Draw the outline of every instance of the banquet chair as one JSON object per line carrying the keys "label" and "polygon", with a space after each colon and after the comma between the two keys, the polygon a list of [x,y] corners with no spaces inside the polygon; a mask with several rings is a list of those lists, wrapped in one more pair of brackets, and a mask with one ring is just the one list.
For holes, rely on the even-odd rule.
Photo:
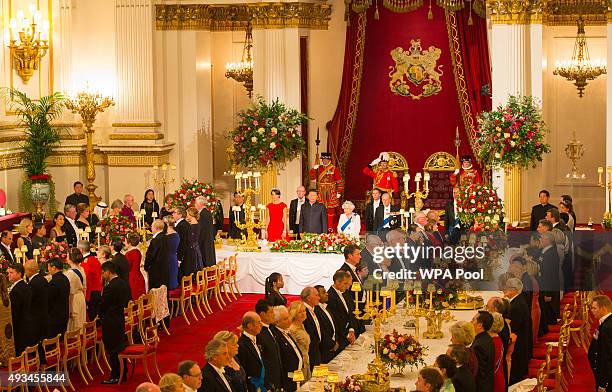
{"label": "banquet chair", "polygon": [[[222,282],[226,296],[228,296],[228,291],[234,301],[237,299],[232,286],[231,277],[232,269],[231,271],[231,266],[229,258],[223,260],[224,271],[223,280]],[[229,301],[229,296],[228,299]]]}
{"label": "banquet chair", "polygon": [[160,287],[151,289],[146,295],[146,298],[143,298],[143,308],[147,309],[150,305],[152,311],[154,324],[161,326],[167,336],[171,335],[163,319],[166,317],[170,316],[168,305],[168,299],[166,285],[161,285]]}
{"label": "banquet chair", "polygon": [[[38,348],[38,345],[26,347],[23,353],[26,371],[28,373],[39,372],[41,368],[41,365]],[[41,384],[37,383],[35,388],[40,392],[42,392]],[[26,387],[26,390],[30,391],[33,388]]]}
{"label": "banquet chair", "polygon": [[[25,362],[25,353],[23,353],[16,357],[9,357],[6,367],[0,367],[0,372],[6,372],[6,374],[22,374],[27,373]],[[0,391],[4,391],[9,392],[18,390],[22,392],[28,391],[25,384],[15,385],[16,383],[11,382],[7,381],[6,385],[3,384],[1,379],[0,382]]]}
{"label": "banquet chair", "polygon": [[[195,288],[193,289],[191,294],[192,300],[196,305],[198,311],[203,318],[205,318],[205,315],[202,309],[201,305],[203,301],[202,297],[206,290],[206,281],[204,273],[204,270],[199,270],[196,274],[195,284]],[[204,305],[206,310],[209,311],[206,309],[206,305]]]}
{"label": "banquet chair", "polygon": [[[118,357],[120,365],[120,374],[119,385],[123,381],[124,373],[124,361],[142,360],[145,374],[149,380],[149,381],[153,383],[149,372],[147,358],[152,357],[159,378],[162,378],[158,367],[156,355],[157,351],[157,345],[159,341],[157,333],[157,326],[151,326],[146,329],[142,339],[143,343],[130,345],[118,354]],[[135,369],[135,362],[132,368],[132,377]]]}
{"label": "banquet chair", "polygon": [[537,373],[536,378],[537,381],[536,386],[532,391],[533,392],[546,392],[547,390],[546,386],[544,384],[546,377],[545,370],[544,370],[546,365],[542,364],[539,369]]}
{"label": "banquet chair", "polygon": [[222,261],[217,263],[218,279],[219,291],[224,294],[226,301],[223,300],[223,296],[221,299],[224,305],[230,302],[230,298],[228,294],[228,290],[226,288],[227,266],[226,268],[227,259],[223,259]]}
{"label": "banquet chair", "polygon": [[82,345],[82,361],[84,369],[87,374],[92,381],[93,377],[90,372],[87,365],[88,363],[88,359],[87,355],[90,350],[92,352],[91,357],[90,363],[95,361],[96,364],[101,374],[104,374],[104,370],[103,370],[99,361],[99,354],[98,336],[96,323],[98,319],[97,316],[93,321],[84,323],[82,337],[83,338]]}
{"label": "banquet chair", "polygon": [[138,299],[136,303],[138,325],[137,326],[140,336],[144,336],[144,332],[148,327],[156,325],[154,312],[152,300],[147,294],[142,294]]}
{"label": "banquet chair", "polygon": [[237,254],[235,254],[229,257],[229,274],[232,293],[236,293],[240,296],[243,296],[242,295],[237,284],[237,271],[238,267],[237,260]]}
{"label": "banquet chair", "polygon": [[210,267],[205,268],[206,286],[206,290],[203,296],[206,306],[212,311],[209,300],[209,293],[211,294],[210,299],[214,295],[217,304],[220,310],[223,310],[225,304],[222,300],[220,296],[219,289],[219,285],[218,264]]}
{"label": "banquet chair", "polygon": [[134,305],[133,301],[129,301],[127,306],[124,309],[124,332],[127,338],[128,344],[134,344],[133,332],[137,325],[137,318],[135,323],[135,318],[133,309]]}
{"label": "banquet chair", "polygon": [[74,330],[72,331],[68,331],[64,334],[62,350],[62,355],[63,367],[66,372],[66,378],[72,390],[75,390],[68,374],[68,361],[74,360],[82,379],[87,386],[88,384],[88,380],[83,371],[82,362],[82,352],[81,354],[82,345],[81,330]]}
{"label": "banquet chair", "polygon": [[182,277],[181,281],[180,288],[169,291],[169,297],[171,308],[170,313],[177,317],[180,309],[182,315],[188,325],[191,325],[186,313],[186,309],[189,309],[195,321],[198,321],[193,309],[191,301],[191,298],[193,274]]}
{"label": "banquet chair", "polygon": [[[62,355],[60,341],[61,336],[59,333],[56,337],[48,339],[43,339],[42,344],[43,351],[45,356],[46,363],[41,365],[41,372],[47,372],[51,370],[58,372],[66,372],[67,370],[63,368]],[[66,392],[66,389],[62,382],[61,389]],[[45,384],[46,391],[50,392],[49,386]]]}

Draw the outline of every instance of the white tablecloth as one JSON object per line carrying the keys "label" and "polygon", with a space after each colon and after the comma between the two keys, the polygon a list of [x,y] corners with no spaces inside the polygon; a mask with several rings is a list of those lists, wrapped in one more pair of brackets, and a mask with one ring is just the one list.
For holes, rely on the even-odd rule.
{"label": "white tablecloth", "polygon": [[237,282],[241,293],[264,293],[265,280],[272,272],[278,272],[284,276],[284,288],[281,293],[299,295],[304,287],[320,284],[328,288],[333,283],[332,279],[333,275],[345,261],[343,255],[339,254],[280,253],[270,252],[265,249],[261,252],[235,252],[235,246],[226,246],[216,250],[217,262],[237,253],[238,266],[237,275]]}

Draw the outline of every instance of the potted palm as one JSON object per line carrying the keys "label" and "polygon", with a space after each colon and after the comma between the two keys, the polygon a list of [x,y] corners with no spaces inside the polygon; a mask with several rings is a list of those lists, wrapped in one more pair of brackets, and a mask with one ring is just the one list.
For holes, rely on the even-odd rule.
{"label": "potted palm", "polygon": [[31,99],[23,92],[16,89],[8,89],[8,101],[12,109],[20,119],[19,126],[24,128],[26,139],[20,144],[23,151],[23,166],[26,177],[22,185],[22,207],[26,210],[32,210],[35,205],[37,215],[44,217],[44,205],[49,202],[50,210],[55,210],[54,184],[47,170],[47,159],[51,154],[54,147],[60,142],[60,132],[65,128],[55,126],[50,123],[60,115],[63,108],[63,95],[59,93],[54,93],[36,100]]}

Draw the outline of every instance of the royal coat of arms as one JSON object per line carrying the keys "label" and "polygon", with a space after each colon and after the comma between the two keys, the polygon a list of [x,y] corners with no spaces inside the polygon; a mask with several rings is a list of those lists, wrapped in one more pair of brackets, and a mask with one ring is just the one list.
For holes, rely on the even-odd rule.
{"label": "royal coat of arms", "polygon": [[[402,96],[409,96],[415,100],[437,94],[442,90],[441,80],[440,79],[443,74],[441,65],[436,66],[441,54],[441,49],[431,46],[426,50],[422,50],[420,38],[411,40],[411,47],[406,51],[400,47],[393,49],[390,53],[396,65],[390,67],[389,77],[390,77],[389,87],[394,94]],[[411,84],[417,87],[411,91]]]}

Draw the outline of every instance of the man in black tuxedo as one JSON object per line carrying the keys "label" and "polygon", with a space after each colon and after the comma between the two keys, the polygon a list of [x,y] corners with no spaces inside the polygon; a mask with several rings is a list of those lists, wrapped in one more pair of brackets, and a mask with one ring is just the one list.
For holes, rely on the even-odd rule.
{"label": "man in black tuxedo", "polygon": [[317,201],[318,195],[317,190],[310,189],[307,196],[308,201],[302,205],[300,216],[299,233],[314,233],[318,234],[327,233],[328,227],[327,211],[324,205]]}
{"label": "man in black tuxedo", "polygon": [[291,320],[288,312],[286,306],[276,306],[274,311],[276,326],[272,331],[278,345],[282,371],[281,375],[282,379],[282,386],[285,391],[296,391],[296,384],[292,378],[292,372],[303,369],[303,357],[298,345],[290,335],[289,329],[291,325]]}
{"label": "man in black tuxedo", "polygon": [[75,181],[73,185],[74,193],[66,197],[65,205],[71,204],[70,205],[76,206],[81,203],[89,205],[89,196],[82,194],[83,188],[83,183],[79,181]]}
{"label": "man in black tuxedo", "polygon": [[199,212],[199,224],[200,232],[199,245],[203,260],[205,266],[209,267],[215,265],[216,263],[215,241],[216,231],[213,221],[213,217],[210,211],[206,207],[206,198],[200,196],[196,198],[195,205]]}
{"label": "man in black tuxedo", "polygon": [[316,285],[315,288],[319,294],[320,302],[314,309],[315,314],[319,321],[321,332],[320,353],[321,351],[321,362],[325,364],[331,361],[335,356],[339,349],[339,345],[336,340],[336,336],[335,323],[333,317],[328,308],[329,296],[323,285]]}
{"label": "man in black tuxedo", "polygon": [[597,392],[612,392],[612,308],[612,303],[609,297],[605,295],[599,295],[592,298],[591,311],[595,318],[599,320],[599,326],[595,332],[589,348],[588,355],[590,366],[595,377]]}
{"label": "man in black tuxedo", "polygon": [[48,338],[53,338],[58,335],[62,335],[66,332],[69,315],[69,306],[70,284],[68,278],[62,273],[62,261],[58,258],[53,258],[48,261],[48,270],[51,275],[51,279],[49,283],[48,300]]}
{"label": "man in black tuxedo", "polygon": [[488,333],[493,323],[493,317],[488,311],[480,311],[473,317],[472,321],[476,334],[472,347],[477,359],[478,365],[478,370],[475,379],[478,392],[493,392],[494,384],[494,370],[495,350],[492,338]]}
{"label": "man in black tuxedo", "polygon": [[163,285],[168,286],[169,280],[169,248],[167,239],[163,232],[164,226],[164,222],[161,220],[154,220],[151,226],[151,229],[153,236],[148,246],[145,258],[144,267],[148,274],[148,283],[149,289],[161,287]]}
{"label": "man in black tuxedo", "polygon": [[273,388],[280,388],[283,386],[282,365],[278,344],[274,335],[275,326],[274,325],[275,319],[273,306],[266,299],[262,299],[257,301],[255,308],[256,313],[260,316],[262,327],[261,331],[257,336],[257,343],[260,348],[265,370],[265,376],[264,380],[266,388],[269,390]]}
{"label": "man in black tuxedo", "polygon": [[0,252],[6,259],[9,264],[14,263],[15,259],[11,247],[13,240],[13,235],[11,231],[5,230],[0,233]]}
{"label": "man in black tuxedo", "polygon": [[48,307],[49,285],[45,277],[39,274],[39,268],[38,263],[34,260],[27,260],[25,264],[25,275],[32,293],[29,319],[32,328],[31,345],[40,343],[48,337]]}
{"label": "man in black tuxedo", "polygon": [[192,232],[191,225],[185,220],[186,216],[186,211],[184,207],[177,207],[173,209],[172,214],[175,222],[174,227],[179,236],[179,245],[177,249],[177,256],[179,263],[179,279],[185,276],[187,276],[196,272],[195,261],[191,255],[191,242]]}
{"label": "man in black tuxedo", "polygon": [[102,328],[102,339],[104,344],[105,350],[109,357],[109,361],[111,368],[110,379],[101,382],[104,384],[118,384],[120,375],[120,367],[118,354],[126,347],[124,309],[127,305],[130,299],[129,284],[117,275],[117,265],[111,261],[107,261],[101,265],[103,279],[106,283],[103,289],[100,307],[100,317]]}
{"label": "man in black tuxedo", "polygon": [[440,216],[438,211],[436,210],[429,210],[426,214],[428,221],[432,221],[433,220],[436,224],[435,230],[434,230],[432,234],[437,241],[442,245],[446,242],[444,236],[440,233],[439,229],[440,221]]}
{"label": "man in black tuxedo", "polygon": [[243,332],[239,338],[238,343],[238,352],[237,356],[240,363],[243,367],[247,376],[248,392],[257,392],[257,389],[264,386],[265,371],[261,352],[257,344],[257,335],[261,332],[262,326],[261,319],[257,313],[251,311],[245,313],[242,319],[242,328]]}
{"label": "man in black tuxedo", "polygon": [[462,233],[461,223],[458,216],[458,206],[457,206],[459,191],[458,187],[453,187],[453,200],[448,201],[445,207],[444,221],[445,229],[445,237],[447,242],[452,245],[456,245],[458,243]]}
{"label": "man in black tuxedo", "polygon": [[202,382],[198,392],[238,392],[232,390],[231,385],[225,374],[224,368],[230,363],[231,359],[228,352],[227,343],[220,340],[212,339],[206,346],[205,350],[206,364],[202,369]]}
{"label": "man in black tuxedo", "polygon": [[235,239],[241,239],[243,234],[244,234],[246,238],[247,233],[246,229],[241,230],[236,226],[236,222],[240,223],[245,224],[245,220],[244,201],[244,195],[238,191],[234,191],[234,206],[231,207],[229,211],[229,230],[228,234],[230,238]]}
{"label": "man in black tuxedo", "polygon": [[548,203],[550,195],[547,190],[540,190],[539,197],[540,203],[532,207],[530,225],[530,231],[536,231],[538,224],[541,219],[545,219],[546,213],[549,209],[554,207],[553,205]]}
{"label": "man in black tuxedo", "polygon": [[476,386],[474,376],[468,366],[470,359],[470,354],[465,346],[460,344],[450,344],[447,353],[457,364],[457,368],[455,373],[451,379],[456,392],[476,392]]}
{"label": "man in black tuxedo", "polygon": [[550,232],[540,233],[540,245],[542,249],[542,255],[540,261],[539,302],[541,310],[541,317],[545,326],[557,323],[560,310],[560,277],[559,268],[560,262],[553,234]]}
{"label": "man in black tuxedo", "polygon": [[336,333],[336,340],[339,346],[338,351],[342,350],[349,345],[355,342],[356,338],[357,321],[352,313],[347,301],[347,299],[344,295],[345,291],[349,289],[352,282],[350,275],[347,271],[339,270],[333,275],[333,284],[328,291],[328,309],[332,316]]}
{"label": "man in black tuxedo", "polygon": [[77,214],[75,206],[70,204],[66,204],[64,208],[65,221],[63,226],[63,230],[66,234],[66,241],[72,248],[77,246],[78,237],[77,239],[78,228],[76,225]]}
{"label": "man in black tuxedo", "polygon": [[302,206],[306,203],[306,197],[305,199],[306,190],[304,186],[301,185],[296,188],[296,199],[291,200],[289,210],[289,229],[291,234],[295,234],[298,240],[300,236],[299,226]]}
{"label": "man in black tuxedo", "polygon": [[119,240],[115,240],[113,244],[112,262],[117,266],[117,275],[127,283],[129,288],[129,275],[130,269],[128,260],[125,256],[121,251],[123,248],[123,243]]}
{"label": "man in black tuxedo", "polygon": [[317,290],[312,287],[308,286],[301,291],[300,297],[306,309],[306,319],[303,324],[306,331],[310,337],[309,353],[309,357],[311,372],[315,365],[320,365],[322,362],[320,347],[322,337],[321,324],[314,310],[316,306],[320,304],[320,298]]}
{"label": "man in black tuxedo", "polygon": [[545,219],[551,222],[553,228],[552,231],[556,244],[560,260],[563,280],[563,287],[564,291],[571,291],[573,284],[573,256],[571,251],[572,247],[572,238],[573,236],[571,230],[561,218],[559,210],[555,207],[551,207],[546,213],[546,217]]}
{"label": "man in black tuxedo", "polygon": [[374,223],[376,215],[377,215],[377,211],[381,204],[380,200],[382,192],[378,188],[374,188],[371,192],[372,199],[366,206],[364,214],[365,215],[366,233],[371,233],[376,231],[375,223]]}
{"label": "man in black tuxedo", "polygon": [[529,310],[524,298],[521,294],[523,287],[521,280],[517,278],[511,278],[506,281],[503,292],[510,302],[510,312],[509,316],[511,324],[512,331],[517,337],[512,355],[511,368],[509,383],[511,385],[520,381],[527,376],[529,359],[531,358],[530,346],[529,342],[532,341],[532,323]]}
{"label": "man in black tuxedo", "polygon": [[[381,268],[379,264],[374,261],[374,257],[377,247],[381,249],[384,245],[383,241],[378,235],[370,234],[366,234],[365,242],[365,246],[361,252],[361,263],[366,266],[367,266],[370,277],[374,272],[376,270]],[[377,254],[380,255],[380,253]]]}
{"label": "man in black tuxedo", "polygon": [[22,264],[11,264],[8,269],[8,281],[13,284],[9,288],[9,296],[11,304],[11,311],[15,350],[16,355],[19,356],[23,351],[31,342],[31,337],[29,321],[30,315],[30,310],[32,294],[31,289],[23,279],[24,273],[24,268]]}
{"label": "man in black tuxedo", "polygon": [[224,225],[224,213],[222,204],[220,200],[217,200],[216,206],[215,209],[213,216],[213,222],[215,230],[215,237],[218,231],[219,232],[223,231]]}
{"label": "man in black tuxedo", "polygon": [[401,227],[401,217],[397,214],[399,211],[399,207],[392,204],[392,200],[390,194],[385,192],[381,196],[381,201],[382,205],[377,208],[373,223],[373,231],[377,233],[384,242],[387,231]]}

